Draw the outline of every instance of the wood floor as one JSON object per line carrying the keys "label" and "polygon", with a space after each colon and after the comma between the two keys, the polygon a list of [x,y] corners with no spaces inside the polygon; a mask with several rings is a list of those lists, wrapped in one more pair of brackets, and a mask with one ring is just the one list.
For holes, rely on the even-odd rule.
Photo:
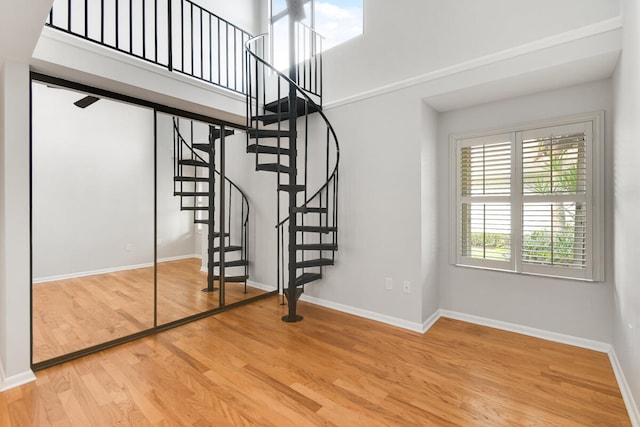
{"label": "wood floor", "polygon": [[[153,279],[154,271],[151,267],[37,284],[33,285],[33,361],[36,363],[154,327],[154,296]],[[157,321],[159,325],[219,307],[219,292],[207,293],[201,291],[206,285],[207,274],[200,271],[201,259],[192,258],[181,260],[159,263],[157,273]],[[226,305],[265,293],[249,286],[245,295],[243,283],[228,283],[225,288]]]}
{"label": "wood floor", "polygon": [[300,302],[300,312],[306,319],[293,325],[279,320],[285,311],[278,298],[273,297],[37,373],[37,381],[0,394],[0,426],[279,426],[539,426],[630,426],[629,420],[608,359],[605,354],[443,318],[423,335]]}

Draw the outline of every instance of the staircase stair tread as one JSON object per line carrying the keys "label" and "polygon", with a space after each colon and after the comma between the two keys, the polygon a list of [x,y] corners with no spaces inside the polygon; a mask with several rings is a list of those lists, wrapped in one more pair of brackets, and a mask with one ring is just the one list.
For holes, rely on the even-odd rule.
{"label": "staircase stair tread", "polygon": [[[214,140],[215,139],[219,139],[222,133],[220,128],[214,128],[214,129],[210,131],[210,133]],[[230,129],[225,129],[225,136],[230,136],[234,134],[234,130]]]}
{"label": "staircase stair tread", "polygon": [[[214,238],[216,238],[220,237],[220,233],[218,232],[214,232]],[[226,237],[228,237],[230,235],[227,231],[224,235]]]}
{"label": "staircase stair tread", "polygon": [[198,143],[194,143],[193,145],[192,143],[192,148],[195,149],[206,152],[208,153],[211,149],[211,145],[209,144]]}
{"label": "staircase stair tread", "polygon": [[207,224],[209,223],[208,219],[195,219],[194,222],[196,224]]}
{"label": "staircase stair tread", "polygon": [[200,160],[194,159],[182,159],[177,162],[181,165],[191,166],[208,167],[209,165],[208,163]]}
{"label": "staircase stair tread", "polygon": [[210,178],[206,177],[198,177],[180,176],[176,176],[175,178],[174,176],[174,181],[193,182],[208,182]]}
{"label": "staircase stair tread", "polygon": [[314,259],[296,262],[296,268],[300,268],[315,267],[333,265],[335,260],[331,259],[323,258],[317,258],[319,259]]}
{"label": "staircase stair tread", "polygon": [[278,187],[278,191],[293,192],[301,192],[306,190],[306,186],[304,185],[298,185],[280,184]]}
{"label": "staircase stair tread", "polygon": [[[248,278],[249,277],[245,275],[242,275],[238,276],[225,276],[225,283],[234,282],[245,282]],[[220,280],[220,276],[218,275],[214,275],[214,280]]]}
{"label": "staircase stair tread", "polygon": [[[241,260],[226,261],[225,263],[225,267],[233,267],[244,266],[248,265],[248,261],[243,259],[239,259]],[[219,267],[221,262],[217,261],[212,264],[216,267]]]}
{"label": "staircase stair tread", "polygon": [[290,114],[287,112],[283,112],[278,115],[277,111],[272,114],[259,115],[252,117],[252,121],[261,121],[263,124],[268,125],[288,120],[290,118]]}
{"label": "staircase stair tread", "polygon": [[181,206],[180,210],[181,209],[183,211],[203,211],[208,210],[208,207],[206,206]]}
{"label": "staircase stair tread", "polygon": [[[225,253],[228,252],[241,251],[243,247],[239,246],[229,245],[231,246],[226,246],[224,251]],[[216,252],[220,252],[220,247],[214,247],[213,250],[214,254]]]}
{"label": "staircase stair tread", "polygon": [[333,227],[321,226],[299,226],[295,229],[298,231],[307,232],[315,232],[326,233],[333,232],[337,231],[337,227],[331,226]]}
{"label": "staircase stair tread", "polygon": [[[275,101],[273,101],[265,105],[265,110],[276,113],[279,111],[282,113],[289,113],[289,107],[288,96]],[[321,110],[321,107],[309,102],[303,98],[297,97],[297,115],[300,116],[304,115],[305,111],[305,104],[309,105],[308,109],[308,113],[311,114]]]}
{"label": "staircase stair tread", "polygon": [[322,278],[322,274],[318,273],[310,273],[306,272],[296,278],[296,286],[301,286],[305,284]]}
{"label": "staircase stair tread", "polygon": [[175,193],[174,191],[174,196],[190,197],[201,196],[207,196],[210,194],[207,192],[198,192],[200,191],[193,192],[185,191],[176,191]]}
{"label": "staircase stair tread", "polygon": [[288,138],[290,134],[289,130],[266,129],[249,129],[248,133],[250,138]]}
{"label": "staircase stair tread", "polygon": [[299,244],[295,245],[295,249],[304,250],[308,250],[329,251],[337,251],[338,249],[337,245],[332,243],[314,243],[310,244],[308,243],[306,244]]}
{"label": "staircase stair tread", "polygon": [[292,210],[297,213],[327,213],[328,209],[327,208],[319,207],[306,207],[302,206],[304,207],[296,207]]}
{"label": "staircase stair tread", "polygon": [[289,173],[291,169],[287,166],[282,165],[277,163],[266,163],[264,164],[259,164],[256,166],[256,170],[261,171],[279,172],[284,173]]}
{"label": "staircase stair tread", "polygon": [[291,151],[287,148],[282,148],[278,149],[278,147],[262,145],[263,144],[252,144],[246,147],[247,153],[253,153],[274,154],[289,155]]}

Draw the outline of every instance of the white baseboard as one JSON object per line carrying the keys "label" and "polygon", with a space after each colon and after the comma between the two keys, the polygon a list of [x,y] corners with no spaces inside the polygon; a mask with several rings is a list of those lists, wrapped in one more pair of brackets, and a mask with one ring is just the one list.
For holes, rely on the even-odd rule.
{"label": "white baseboard", "polygon": [[605,353],[608,353],[611,347],[610,344],[553,332],[506,322],[458,312],[442,309],[440,309],[440,316],[503,330],[543,339],[564,344],[575,346]]}
{"label": "white baseboard", "polygon": [[640,427],[640,411],[633,397],[632,393],[614,349],[611,345],[608,353],[609,359],[611,364],[618,384],[630,418],[633,427]]}
{"label": "white baseboard", "polygon": [[426,333],[437,321],[441,316],[440,311],[438,308],[425,322],[423,322],[421,330],[422,333]]}
{"label": "white baseboard", "polygon": [[2,364],[0,362],[0,392],[2,392],[10,389],[36,380],[36,376],[34,374],[31,370],[15,375],[6,378],[3,368]]}
{"label": "white baseboard", "polygon": [[423,325],[416,322],[412,322],[394,317],[381,314],[351,306],[341,304],[315,297],[304,294],[299,298],[303,301],[350,314],[376,321],[410,330],[416,332],[423,333]]}
{"label": "white baseboard", "polygon": [[257,282],[249,280],[247,280],[247,286],[248,286],[262,290],[268,292],[276,291],[277,287]]}
{"label": "white baseboard", "polygon": [[[34,278],[32,282],[34,284],[84,277],[130,270],[153,267],[154,262],[140,264],[123,266],[104,269],[92,270],[91,271],[77,272],[67,274]],[[158,263],[194,258],[201,259],[201,255],[194,254],[162,258],[158,259]]]}

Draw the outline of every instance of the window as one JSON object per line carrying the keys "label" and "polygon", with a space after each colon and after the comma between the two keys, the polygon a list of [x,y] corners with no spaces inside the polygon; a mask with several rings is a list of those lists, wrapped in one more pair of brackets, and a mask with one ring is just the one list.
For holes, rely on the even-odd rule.
{"label": "window", "polygon": [[[321,49],[325,50],[358,36],[363,33],[363,0],[304,0],[305,6],[305,15],[304,24],[316,30],[323,38]],[[285,0],[272,0],[271,7],[271,25],[274,65],[279,69],[283,69],[289,66],[288,53],[288,23],[287,6]]]}
{"label": "window", "polygon": [[451,179],[453,192],[452,245],[451,260],[453,264],[497,269],[523,273],[574,278],[595,281],[603,279],[602,133],[603,114],[599,113],[493,132],[452,136],[451,141],[453,166]]}

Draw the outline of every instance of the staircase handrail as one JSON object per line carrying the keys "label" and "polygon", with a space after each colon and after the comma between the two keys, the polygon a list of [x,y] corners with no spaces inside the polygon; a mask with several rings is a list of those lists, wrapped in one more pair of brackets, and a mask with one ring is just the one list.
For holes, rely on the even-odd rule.
{"label": "staircase handrail", "polygon": [[[304,89],[286,75],[277,69],[272,65],[252,51],[250,44],[254,43],[261,39],[268,37],[269,33],[263,33],[250,39],[245,43],[245,47],[249,55],[259,62],[266,66],[277,75],[295,87],[298,92],[310,103],[317,108],[318,112],[323,119],[333,138],[336,149],[336,157],[334,169],[324,184],[310,197],[303,203],[302,207],[305,207],[324,190],[327,189],[331,182],[337,176],[340,156],[340,149],[337,136],[333,127],[321,108]],[[276,229],[280,227],[289,220],[288,216],[276,225]]]}

